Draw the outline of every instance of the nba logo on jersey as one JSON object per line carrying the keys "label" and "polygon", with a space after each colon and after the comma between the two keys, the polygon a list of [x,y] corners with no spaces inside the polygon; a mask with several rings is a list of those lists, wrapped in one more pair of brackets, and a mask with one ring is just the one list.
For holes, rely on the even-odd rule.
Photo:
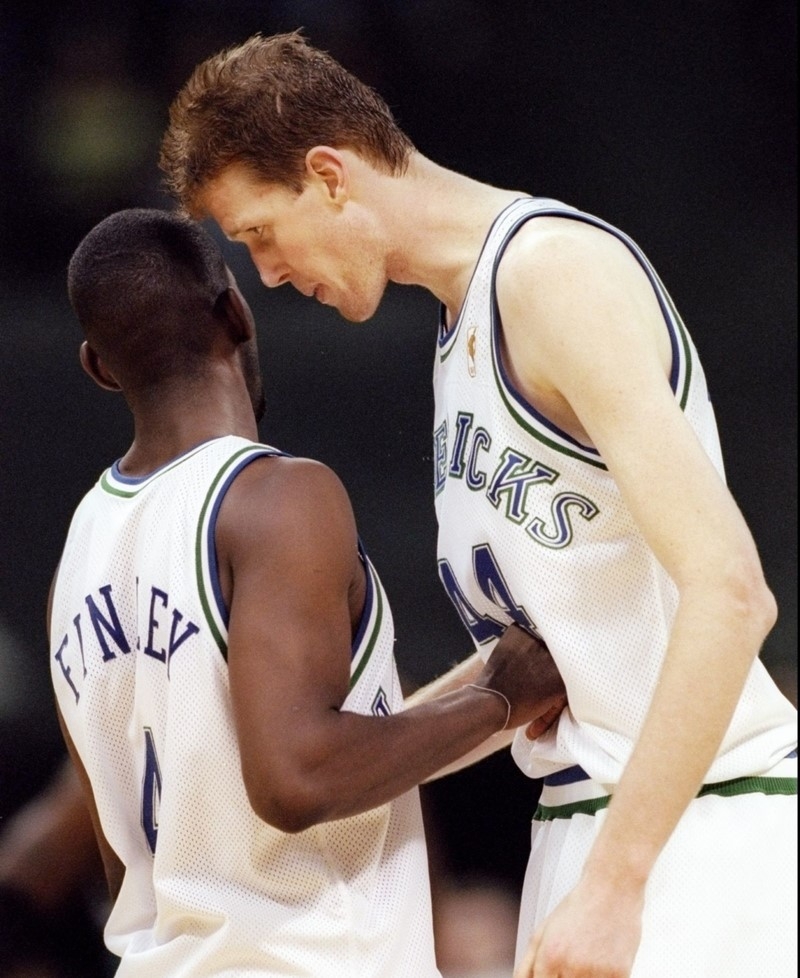
{"label": "nba logo on jersey", "polygon": [[468,372],[471,378],[476,376],[476,364],[475,360],[476,344],[476,327],[470,327],[467,332],[467,356]]}

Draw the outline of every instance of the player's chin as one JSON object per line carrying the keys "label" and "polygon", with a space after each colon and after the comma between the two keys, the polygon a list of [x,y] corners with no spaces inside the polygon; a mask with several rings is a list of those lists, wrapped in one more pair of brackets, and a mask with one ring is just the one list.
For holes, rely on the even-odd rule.
{"label": "player's chin", "polygon": [[374,315],[377,309],[377,303],[368,303],[356,304],[349,302],[337,306],[338,311],[343,318],[352,323],[363,323],[371,319]]}
{"label": "player's chin", "polygon": [[342,312],[343,317],[348,321],[355,324],[360,324],[366,322],[372,318],[375,310],[371,310],[367,312],[349,313]]}
{"label": "player's chin", "polygon": [[348,321],[354,323],[363,323],[369,320],[375,315],[383,296],[384,288],[373,287],[357,289],[340,290],[336,296],[330,295],[330,304],[335,306],[341,316]]}

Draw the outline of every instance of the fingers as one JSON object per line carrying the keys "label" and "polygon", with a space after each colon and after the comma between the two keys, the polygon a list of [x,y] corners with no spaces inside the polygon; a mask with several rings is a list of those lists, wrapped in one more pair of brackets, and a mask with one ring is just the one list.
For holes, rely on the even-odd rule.
{"label": "fingers", "polygon": [[541,736],[558,718],[566,705],[566,698],[562,697],[558,703],[548,709],[543,715],[532,721],[527,726],[525,732],[527,739],[533,740]]}
{"label": "fingers", "polygon": [[[530,723],[532,717],[538,717],[556,703],[566,691],[556,664],[543,642],[520,626],[513,624],[506,629],[489,656],[477,680],[477,684],[499,692],[511,703],[512,709],[509,725],[515,728]],[[552,720],[552,715],[549,720],[538,722],[529,735],[533,739],[546,730]]]}
{"label": "fingers", "polygon": [[537,950],[541,940],[541,930],[535,933],[531,940],[526,952],[516,966],[513,973],[513,978],[533,978],[534,974],[534,967]]}

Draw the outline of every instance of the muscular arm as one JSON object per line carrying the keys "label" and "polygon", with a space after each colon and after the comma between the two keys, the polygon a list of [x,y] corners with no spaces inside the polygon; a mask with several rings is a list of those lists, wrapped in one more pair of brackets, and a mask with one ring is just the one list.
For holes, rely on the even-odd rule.
{"label": "muscular arm", "polygon": [[[753,540],[733,499],[695,437],[668,384],[669,354],[659,310],[645,275],[622,244],[599,230],[568,222],[571,227],[521,239],[510,249],[499,279],[507,361],[519,387],[577,437],[597,446],[642,534],[678,588],[679,604],[658,684],[632,755],[615,792],[606,820],[588,860],[579,889],[583,903],[572,911],[604,914],[603,907],[615,906],[618,914],[640,907],[646,880],[657,857],[691,799],[696,795],[730,722],[752,662],[775,619],[775,603],[766,586]],[[581,932],[588,942],[592,932],[574,925],[569,933]]]}
{"label": "muscular arm", "polygon": [[[500,729],[506,721],[506,707],[500,696],[465,687],[389,717],[364,716],[340,709],[348,693],[351,638],[362,607],[365,586],[351,505],[341,483],[327,467],[307,460],[278,458],[255,461],[237,478],[222,504],[217,529],[218,556],[223,587],[230,595],[228,664],[244,779],[253,809],[265,820],[286,831],[298,831],[313,824],[358,813],[388,801],[417,784]],[[478,677],[483,683],[529,690],[514,706],[512,724],[526,722],[551,706],[564,690],[547,655],[522,655],[499,671],[486,666]],[[508,639],[537,648],[517,629]]]}

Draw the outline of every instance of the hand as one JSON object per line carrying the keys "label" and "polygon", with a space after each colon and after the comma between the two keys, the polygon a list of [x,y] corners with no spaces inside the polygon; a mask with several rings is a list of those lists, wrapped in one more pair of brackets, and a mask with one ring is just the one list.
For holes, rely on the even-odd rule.
{"label": "hand", "polygon": [[515,968],[513,978],[628,978],[640,943],[643,890],[634,886],[615,889],[611,886],[592,887],[584,877],[536,931],[526,952]]}
{"label": "hand", "polygon": [[516,624],[511,624],[498,642],[475,683],[499,691],[512,706],[506,727],[517,727],[528,723],[541,734],[566,704],[566,690],[556,665],[545,644]]}

